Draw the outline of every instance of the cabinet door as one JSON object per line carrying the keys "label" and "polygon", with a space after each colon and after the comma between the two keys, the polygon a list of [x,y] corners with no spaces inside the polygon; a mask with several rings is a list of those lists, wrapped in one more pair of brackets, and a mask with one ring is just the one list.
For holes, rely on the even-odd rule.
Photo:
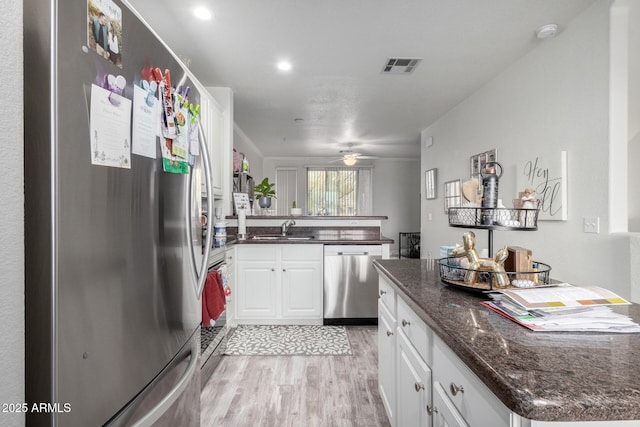
{"label": "cabinet door", "polygon": [[205,145],[209,155],[211,171],[211,183],[214,194],[220,195],[222,191],[222,155],[224,147],[223,135],[224,127],[224,115],[222,109],[212,97],[204,89],[201,94],[201,108],[200,121],[206,141]]}
{"label": "cabinet door", "polygon": [[433,405],[429,408],[428,412],[433,419],[433,427],[467,427],[466,423],[444,391],[441,384],[436,381],[433,385]]}
{"label": "cabinet door", "polygon": [[322,275],[321,263],[317,262],[291,261],[287,262],[283,261],[281,265],[282,295],[282,315],[286,318],[314,318],[318,319],[322,318],[323,312]]}
{"label": "cabinet door", "polygon": [[256,319],[271,318],[275,317],[277,312],[276,300],[278,293],[276,278],[276,269],[273,261],[245,261],[237,263],[237,271],[238,277],[236,289],[236,317],[241,324],[241,319]]}
{"label": "cabinet door", "polygon": [[224,135],[224,115],[222,110],[215,101],[210,102],[211,114],[211,123],[210,136],[211,140],[210,145],[211,149],[210,153],[212,182],[212,187],[214,194],[221,195],[223,187],[223,169]]}
{"label": "cabinet door", "polygon": [[401,427],[408,426],[425,426],[430,425],[431,421],[427,414],[427,406],[431,401],[431,371],[401,330],[397,328],[397,361],[396,408],[396,414],[397,426]]}
{"label": "cabinet door", "polygon": [[235,246],[228,248],[225,252],[225,261],[227,268],[227,272],[228,276],[227,285],[231,293],[229,296],[230,303],[227,304],[227,321],[230,326],[236,326],[236,309],[235,305],[236,295],[236,291],[237,289],[235,283],[236,279],[235,262]]}
{"label": "cabinet door", "polygon": [[381,398],[385,407],[391,426],[395,425],[395,360],[396,348],[395,325],[383,302],[379,299],[378,308],[379,319],[378,330],[378,346],[379,350],[378,357],[379,389]]}
{"label": "cabinet door", "polygon": [[467,422],[479,425],[490,425],[494,427],[508,427],[510,423],[510,412],[482,381],[476,376],[440,338],[436,338],[433,352],[434,356],[433,368],[434,372],[434,381],[441,383],[444,392],[460,414]]}

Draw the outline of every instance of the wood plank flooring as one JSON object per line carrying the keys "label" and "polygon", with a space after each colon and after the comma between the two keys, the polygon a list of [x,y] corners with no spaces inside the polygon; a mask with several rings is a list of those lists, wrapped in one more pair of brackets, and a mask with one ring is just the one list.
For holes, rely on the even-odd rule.
{"label": "wood plank flooring", "polygon": [[339,426],[389,426],[378,390],[377,359],[377,326],[347,326],[347,332],[354,356],[225,356],[201,394],[201,427],[284,426],[326,427]]}

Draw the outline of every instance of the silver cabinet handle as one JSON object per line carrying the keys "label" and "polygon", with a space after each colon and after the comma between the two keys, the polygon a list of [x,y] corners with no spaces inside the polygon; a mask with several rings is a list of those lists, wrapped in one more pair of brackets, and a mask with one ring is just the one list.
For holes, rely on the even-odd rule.
{"label": "silver cabinet handle", "polygon": [[410,325],[411,324],[410,322],[405,320],[404,318],[402,321],[402,326],[405,327]]}
{"label": "silver cabinet handle", "polygon": [[229,259],[233,259],[233,256],[229,255],[228,258]]}
{"label": "silver cabinet handle", "polygon": [[380,297],[381,296],[387,293],[386,291],[382,290],[380,290],[379,293]]}
{"label": "silver cabinet handle", "polygon": [[286,272],[286,269],[283,268],[282,271],[285,272]]}
{"label": "silver cabinet handle", "polygon": [[424,384],[422,383],[417,383],[417,381],[414,385],[416,392],[420,392],[420,390],[424,390],[425,388]]}
{"label": "silver cabinet handle", "polygon": [[437,407],[428,405],[426,407],[427,414],[430,416],[433,416],[434,413],[438,413]]}
{"label": "silver cabinet handle", "polygon": [[393,334],[393,332],[391,331],[387,331],[386,334],[388,336],[392,336]]}
{"label": "silver cabinet handle", "polygon": [[450,383],[450,391],[453,396],[456,396],[460,391],[460,393],[464,393],[464,389],[462,385],[458,386],[454,383]]}
{"label": "silver cabinet handle", "polygon": [[274,272],[275,270],[275,268],[271,268],[271,271]]}

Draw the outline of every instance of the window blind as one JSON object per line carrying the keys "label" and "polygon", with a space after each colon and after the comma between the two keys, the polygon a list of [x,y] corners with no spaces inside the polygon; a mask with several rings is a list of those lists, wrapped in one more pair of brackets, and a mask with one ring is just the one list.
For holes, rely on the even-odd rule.
{"label": "window blind", "polygon": [[371,215],[372,168],[328,167],[308,167],[307,172],[307,203],[308,211],[313,215],[345,216],[366,215]]}

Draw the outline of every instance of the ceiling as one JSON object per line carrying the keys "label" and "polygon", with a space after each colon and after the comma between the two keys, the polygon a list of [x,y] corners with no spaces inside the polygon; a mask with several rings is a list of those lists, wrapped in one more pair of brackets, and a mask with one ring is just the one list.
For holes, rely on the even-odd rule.
{"label": "ceiling", "polygon": [[[129,0],[132,4],[205,86],[229,86],[234,92],[235,122],[266,157],[311,156],[335,157],[352,142],[354,151],[384,158],[414,158],[420,155],[420,132],[519,58],[545,41],[535,38],[535,29],[544,24],[557,23],[561,32],[570,25],[572,19],[597,0],[181,0]],[[412,74],[382,74],[382,70],[389,57],[418,57],[423,59]],[[209,21],[197,20],[192,12],[196,6],[206,6],[215,16]],[[286,73],[277,69],[275,64],[285,59],[291,62],[293,68]]]}

